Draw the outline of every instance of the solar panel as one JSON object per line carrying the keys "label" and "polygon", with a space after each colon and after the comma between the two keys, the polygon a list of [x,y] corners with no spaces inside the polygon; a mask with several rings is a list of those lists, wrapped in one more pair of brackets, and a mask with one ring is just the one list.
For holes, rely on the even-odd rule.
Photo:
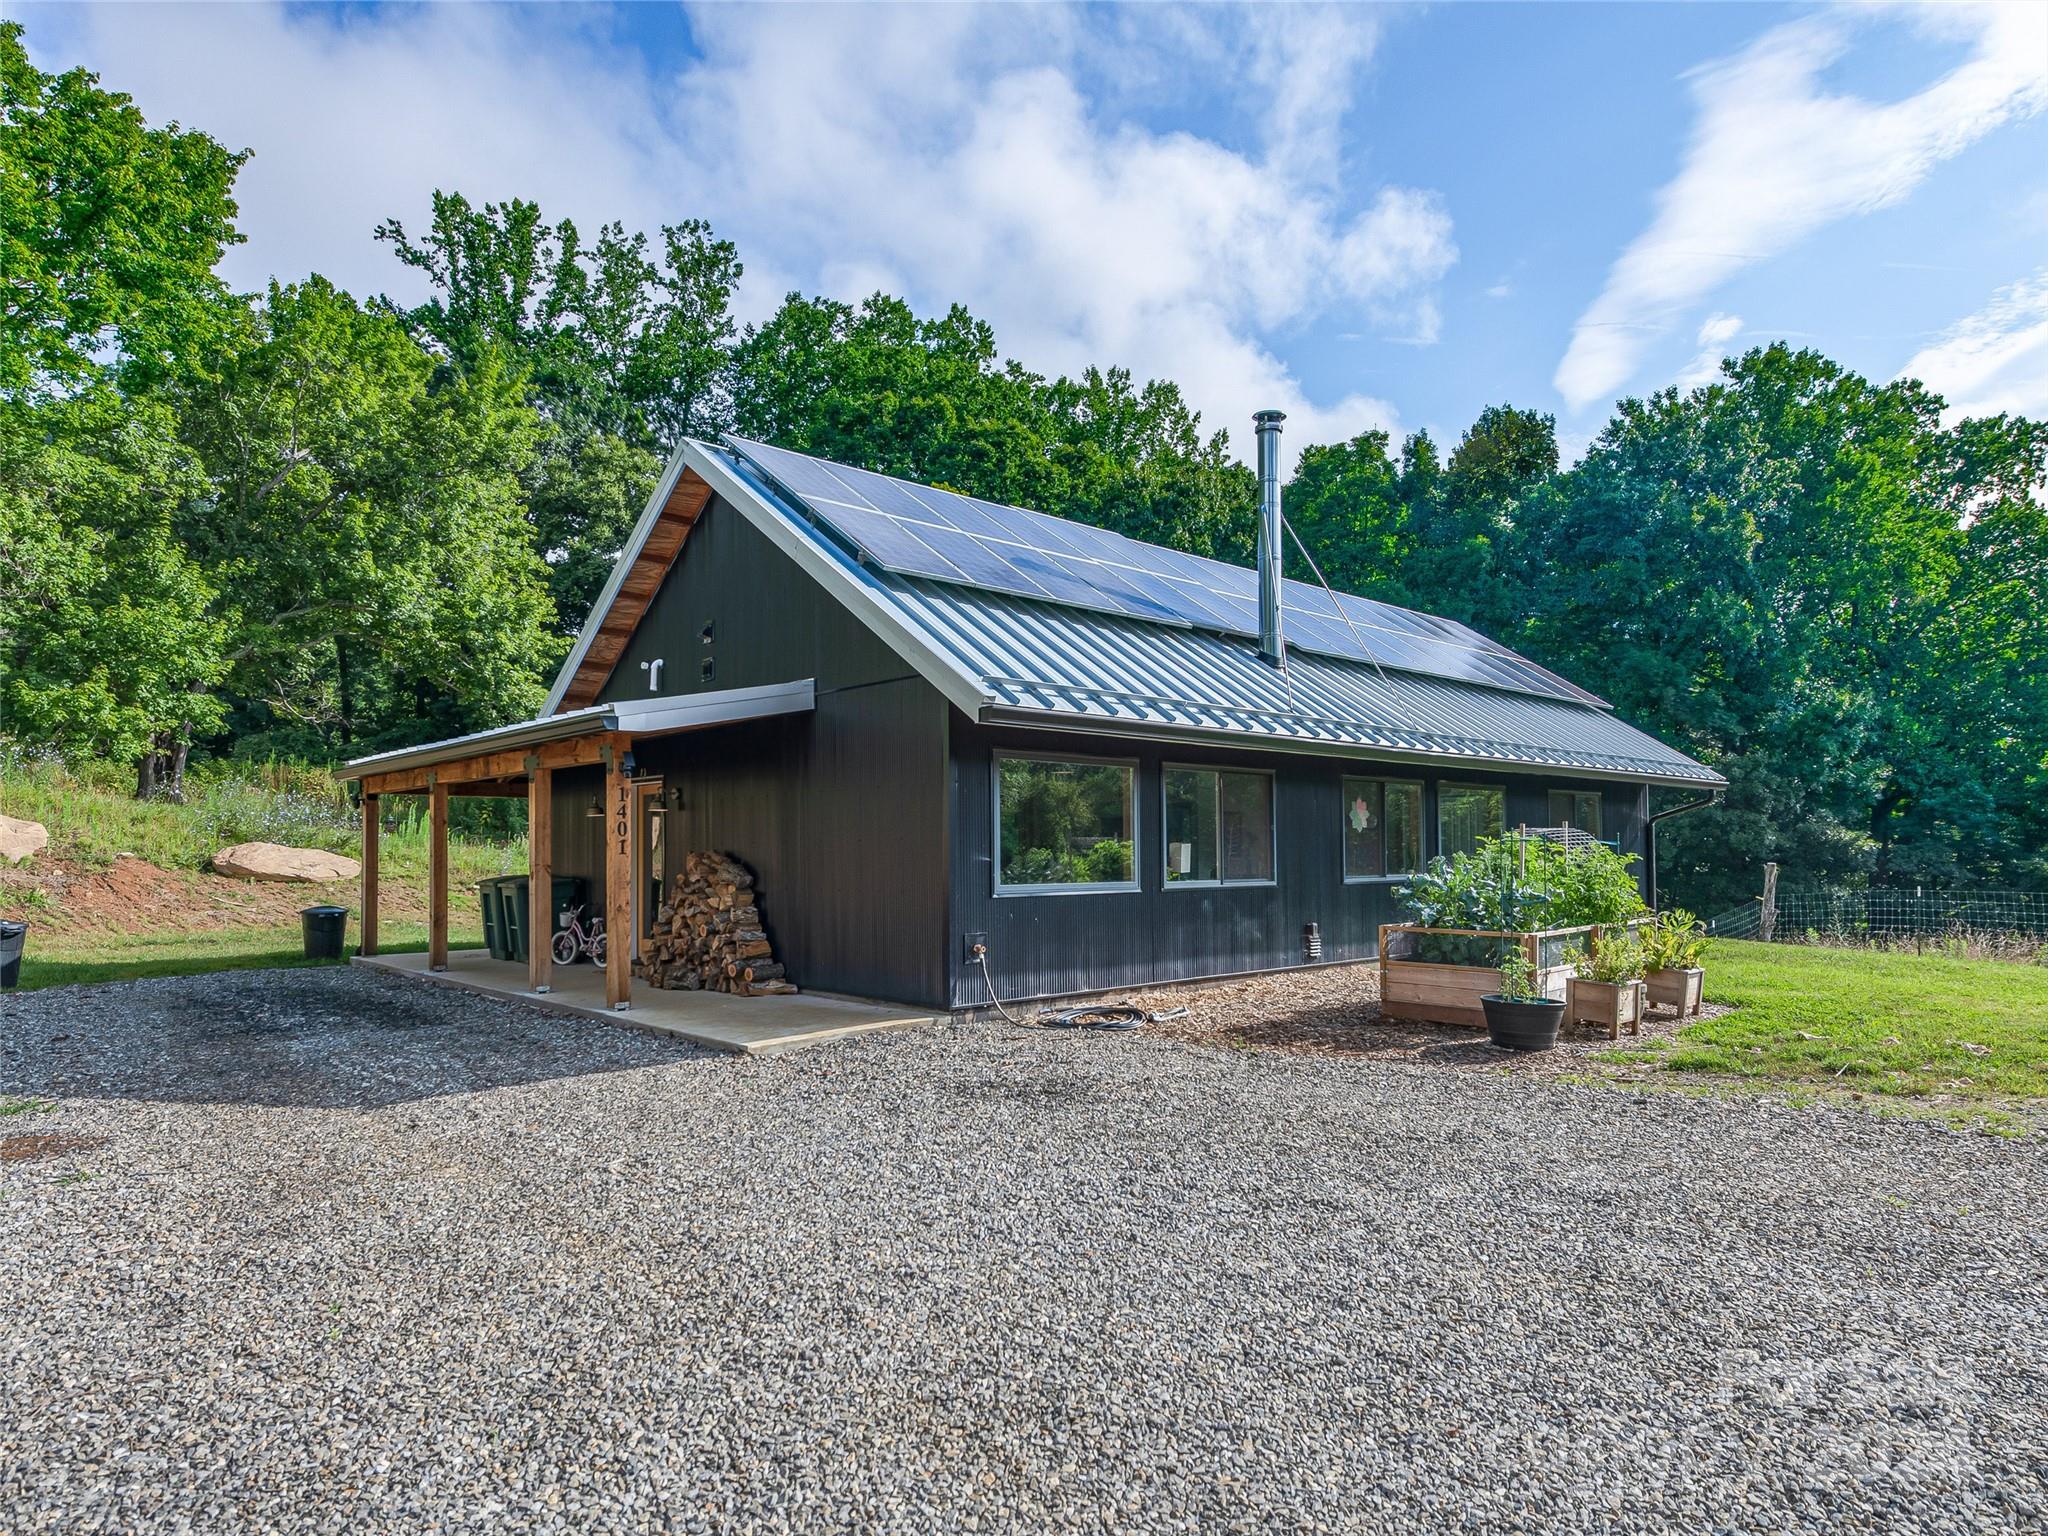
{"label": "solar panel", "polygon": [[[826,461],[729,435],[726,442],[871,564],[881,569],[1140,619],[1253,637],[1259,633],[1255,571],[1137,541],[1111,531]],[[1360,597],[1290,580],[1284,584],[1288,642],[1304,650],[1418,674],[1531,694],[1599,704],[1599,699],[1457,622]]]}

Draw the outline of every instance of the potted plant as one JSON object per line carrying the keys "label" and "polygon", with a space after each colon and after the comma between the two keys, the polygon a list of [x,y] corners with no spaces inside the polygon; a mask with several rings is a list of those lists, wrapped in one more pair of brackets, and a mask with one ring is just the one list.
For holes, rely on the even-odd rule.
{"label": "potted plant", "polygon": [[1632,935],[1609,939],[1577,957],[1567,991],[1566,1011],[1573,1022],[1589,1022],[1606,1027],[1609,1039],[1618,1039],[1622,1025],[1627,1025],[1631,1033],[1638,1034],[1645,1001],[1643,981],[1644,949],[1642,941]]}
{"label": "potted plant", "polygon": [[1498,969],[1501,979],[1501,992],[1480,996],[1491,1042],[1496,1046],[1523,1051],[1548,1050],[1555,1045],[1565,1008],[1565,1001],[1540,994],[1535,969],[1524,946],[1518,943],[1504,948]]}
{"label": "potted plant", "polygon": [[1681,1018],[1698,1014],[1703,1000],[1703,961],[1708,941],[1703,923],[1689,911],[1677,909],[1662,915],[1645,931],[1645,985],[1649,1004],[1674,1008]]}

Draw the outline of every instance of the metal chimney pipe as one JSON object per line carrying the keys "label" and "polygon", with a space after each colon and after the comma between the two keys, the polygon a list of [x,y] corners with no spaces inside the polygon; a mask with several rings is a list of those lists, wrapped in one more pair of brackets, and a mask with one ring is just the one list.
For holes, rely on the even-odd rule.
{"label": "metal chimney pipe", "polygon": [[1261,657],[1276,668],[1285,666],[1282,584],[1283,551],[1282,506],[1279,462],[1281,426],[1285,414],[1278,410],[1264,410],[1255,414],[1260,502],[1257,542]]}

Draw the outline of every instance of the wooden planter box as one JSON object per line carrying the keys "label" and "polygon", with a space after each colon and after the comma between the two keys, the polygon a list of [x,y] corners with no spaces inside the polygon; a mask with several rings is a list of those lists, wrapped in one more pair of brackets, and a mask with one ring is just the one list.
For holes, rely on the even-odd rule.
{"label": "wooden planter box", "polygon": [[1703,968],[1656,970],[1647,974],[1645,980],[1648,1004],[1673,1008],[1681,1018],[1699,1015],[1703,999]]}
{"label": "wooden planter box", "polygon": [[1617,983],[1595,982],[1573,977],[1567,988],[1565,1017],[1568,1023],[1591,1023],[1606,1028],[1609,1040],[1619,1040],[1622,1026],[1627,1025],[1631,1034],[1640,1035],[1640,1025],[1645,1005],[1645,983],[1639,980]]}
{"label": "wooden planter box", "polygon": [[[1416,957],[1418,949],[1499,951],[1503,944],[1519,944],[1531,958],[1537,992],[1548,998],[1565,999],[1574,968],[1561,957],[1574,946],[1597,948],[1599,931],[1595,926],[1524,932],[1442,929],[1399,923],[1379,928],[1379,973],[1382,1016],[1388,1019],[1486,1028],[1480,997],[1500,993],[1503,983],[1498,965]],[[1434,941],[1470,941],[1462,944]]]}

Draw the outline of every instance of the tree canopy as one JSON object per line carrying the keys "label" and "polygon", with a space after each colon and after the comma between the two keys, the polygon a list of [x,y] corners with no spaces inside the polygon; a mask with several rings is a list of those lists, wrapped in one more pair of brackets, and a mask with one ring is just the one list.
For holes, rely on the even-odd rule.
{"label": "tree canopy", "polygon": [[[12,23],[0,30],[0,730],[20,741],[135,763],[142,792],[174,792],[187,751],[338,757],[499,723],[534,710],[676,442],[728,430],[1248,565],[1257,486],[1173,384],[1107,365],[1048,379],[1003,356],[991,327],[958,305],[931,316],[881,292],[853,304],[794,292],[758,326],[733,319],[740,253],[691,217],[646,234],[607,222],[591,238],[530,202],[436,193],[419,234],[393,216],[376,230],[418,302],[352,297],[315,273],[237,295],[216,270],[237,234],[233,182],[246,157],[193,129],[154,126],[89,74],[38,72]],[[1605,693],[1621,714],[1728,774],[1726,805],[1668,825],[1663,887],[1708,910],[1752,894],[1767,859],[1798,881],[2048,882],[2048,426],[2012,416],[1957,421],[1917,382],[1872,383],[1818,354],[1777,344],[1729,361],[1712,384],[1622,401],[1577,464],[1562,463],[1552,418],[1508,403],[1487,407],[1445,455],[1426,433],[1305,445],[1285,494],[1289,521],[1334,586],[1460,619]]]}

